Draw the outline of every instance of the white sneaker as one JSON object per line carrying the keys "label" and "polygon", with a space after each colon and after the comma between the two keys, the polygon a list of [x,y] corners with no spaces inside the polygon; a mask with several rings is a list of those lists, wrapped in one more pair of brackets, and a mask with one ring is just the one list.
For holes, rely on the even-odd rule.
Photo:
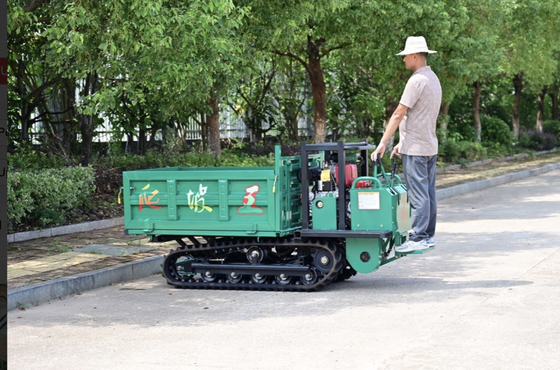
{"label": "white sneaker", "polygon": [[430,236],[432,237],[428,237],[426,240],[428,247],[434,247],[436,244],[434,236]]}
{"label": "white sneaker", "polygon": [[419,250],[423,250],[429,248],[427,243],[425,239],[420,240],[422,241],[416,241],[408,240],[404,243],[401,245],[395,248],[395,251],[401,253],[411,252]]}

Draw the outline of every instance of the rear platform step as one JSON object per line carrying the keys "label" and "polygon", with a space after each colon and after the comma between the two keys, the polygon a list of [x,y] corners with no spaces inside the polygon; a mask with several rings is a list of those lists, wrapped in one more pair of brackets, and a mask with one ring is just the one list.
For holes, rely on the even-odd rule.
{"label": "rear platform step", "polygon": [[395,252],[395,255],[401,257],[399,256],[404,256],[414,254],[421,254],[429,252],[435,249],[435,247],[433,246],[431,247],[426,248],[428,249],[419,250],[408,252]]}

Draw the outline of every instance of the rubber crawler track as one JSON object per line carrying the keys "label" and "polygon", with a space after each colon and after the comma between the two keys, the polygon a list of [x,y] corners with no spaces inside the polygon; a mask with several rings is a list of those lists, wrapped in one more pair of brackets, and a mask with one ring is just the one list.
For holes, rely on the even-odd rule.
{"label": "rubber crawler track", "polygon": [[[224,238],[211,243],[192,245],[184,245],[167,254],[162,265],[163,275],[167,280],[168,284],[185,289],[218,289],[241,290],[287,291],[311,292],[320,290],[332,282],[342,270],[343,264],[343,253],[342,248],[331,241],[320,239],[309,239],[305,240],[290,238],[246,238]],[[322,249],[329,253],[333,261],[332,268],[326,273],[317,272],[318,277],[316,282],[312,284],[297,284],[293,281],[289,284],[279,284],[275,281],[263,283],[222,281],[209,282],[202,279],[185,278],[178,275],[174,263],[181,257],[201,258],[214,251],[222,253],[231,253],[255,246],[270,250],[273,247],[301,247],[314,249],[315,253]],[[275,275],[272,273],[266,274],[266,264],[261,264],[263,275]],[[313,267],[312,263],[309,267]]]}

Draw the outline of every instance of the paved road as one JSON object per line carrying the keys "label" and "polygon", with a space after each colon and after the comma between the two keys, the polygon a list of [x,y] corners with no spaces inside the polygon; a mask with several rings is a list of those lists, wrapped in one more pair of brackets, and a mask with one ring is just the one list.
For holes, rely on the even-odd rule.
{"label": "paved road", "polygon": [[168,287],[159,275],[120,285],[107,287],[21,311],[9,312],[9,366],[14,369],[348,369],[559,369],[560,362],[560,169],[540,176],[441,201],[436,250],[428,254],[407,257],[385,266],[375,273],[359,276],[316,293],[237,292],[176,290]]}

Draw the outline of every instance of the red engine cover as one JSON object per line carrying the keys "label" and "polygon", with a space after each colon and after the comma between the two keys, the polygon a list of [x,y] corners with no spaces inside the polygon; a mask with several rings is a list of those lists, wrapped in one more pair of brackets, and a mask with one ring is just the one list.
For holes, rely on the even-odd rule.
{"label": "red engine cover", "polygon": [[362,180],[357,182],[355,187],[358,188],[370,188],[371,186],[371,181],[369,180]]}
{"label": "red engine cover", "polygon": [[[353,181],[358,177],[357,164],[347,163],[345,167],[345,186],[349,186],[352,185]],[[338,163],[335,167],[335,177],[338,184]]]}

